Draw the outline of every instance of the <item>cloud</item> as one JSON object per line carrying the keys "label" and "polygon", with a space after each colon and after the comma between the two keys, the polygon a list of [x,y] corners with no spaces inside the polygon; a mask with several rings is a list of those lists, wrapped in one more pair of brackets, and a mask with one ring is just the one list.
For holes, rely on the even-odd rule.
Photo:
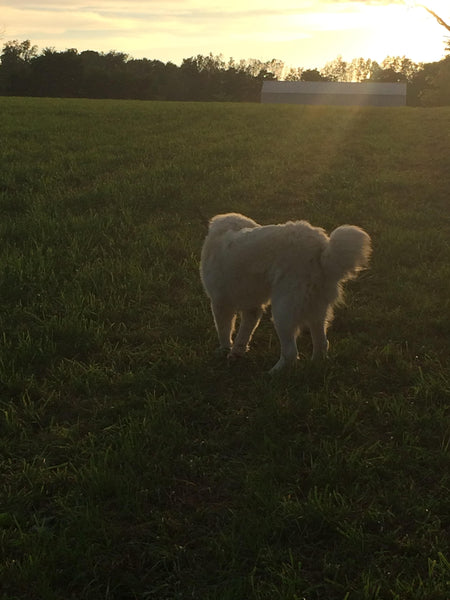
{"label": "cloud", "polygon": [[[264,60],[276,57],[295,65],[316,66],[325,60],[331,60],[339,54],[370,55],[399,43],[398,24],[402,22],[401,33],[409,31],[409,24],[405,24],[405,13],[415,14],[419,11],[407,11],[407,3],[402,0],[276,0],[230,0],[222,3],[216,0],[87,0],[0,0],[0,29],[4,40],[28,39],[40,49],[50,46],[60,50],[73,47],[81,51],[87,49],[107,52],[114,49],[138,58],[144,57],[177,62],[189,56],[211,52],[237,58],[257,57]],[[416,51],[421,53],[430,46],[430,42],[417,44],[417,36],[410,35]]]}
{"label": "cloud", "polygon": [[323,3],[306,0],[285,0],[275,5],[272,0],[248,0],[244,3],[240,0],[231,0],[223,4],[213,4],[208,0],[151,0],[145,3],[134,0],[125,3],[121,0],[98,0],[88,4],[82,0],[4,0],[0,2],[0,12],[6,37],[12,29],[14,36],[41,39],[46,36],[54,36],[57,43],[65,35],[69,44],[76,34],[86,38],[90,32],[104,38],[115,32],[124,35],[128,32],[138,36],[179,36],[183,38],[205,37],[210,40],[213,36],[236,38],[267,35],[271,38],[281,35],[294,19],[299,37],[307,35],[298,29],[303,25],[296,18],[303,15],[305,27],[310,22],[311,10],[316,13]]}

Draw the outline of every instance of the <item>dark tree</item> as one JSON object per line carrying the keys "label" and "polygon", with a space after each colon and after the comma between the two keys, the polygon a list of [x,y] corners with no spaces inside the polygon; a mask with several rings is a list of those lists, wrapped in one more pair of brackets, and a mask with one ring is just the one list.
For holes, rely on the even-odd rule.
{"label": "dark tree", "polygon": [[391,83],[404,83],[407,81],[406,77],[403,73],[395,71],[393,68],[389,67],[384,69],[380,68],[379,70],[375,71],[370,80],[376,82]]}
{"label": "dark tree", "polygon": [[[221,55],[199,55],[184,59],[179,67],[172,63],[146,59],[134,60],[123,53],[112,51],[105,54],[90,50],[79,53],[75,48],[59,52],[52,48],[46,48],[38,55],[36,46],[32,46],[28,40],[21,42],[15,40],[5,43],[0,58],[0,94],[7,95],[133,99],[154,100],[209,101],[259,101],[263,81],[281,79],[285,70],[284,62],[275,59],[264,61],[253,59],[235,61],[231,57],[226,63]],[[419,65],[404,57],[387,57],[380,66],[376,62],[360,58],[348,63],[339,58],[321,69],[291,69],[286,76],[287,80],[317,81],[359,81],[408,82],[408,103],[425,105],[450,104],[450,58],[430,65]]]}
{"label": "dark tree", "polygon": [[76,97],[80,96],[81,90],[80,90],[82,78],[82,63],[81,58],[76,49],[70,49],[63,52],[57,52],[51,48],[45,48],[41,55],[34,58],[30,63],[31,70],[30,93],[39,96],[68,97]]}
{"label": "dark tree", "polygon": [[307,69],[302,72],[301,77],[301,81],[329,81],[329,78],[321,74],[318,69]]}
{"label": "dark tree", "polygon": [[4,95],[29,95],[30,77],[30,63],[37,53],[37,46],[32,46],[29,40],[21,42],[14,40],[4,44],[3,50],[1,55],[0,90]]}

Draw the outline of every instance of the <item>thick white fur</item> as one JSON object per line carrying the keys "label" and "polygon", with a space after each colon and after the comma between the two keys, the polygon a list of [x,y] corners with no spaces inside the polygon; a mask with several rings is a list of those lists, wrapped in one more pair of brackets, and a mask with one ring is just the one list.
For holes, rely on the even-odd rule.
{"label": "thick white fur", "polygon": [[[304,220],[282,224],[262,226],[241,214],[230,213],[214,216],[209,223],[209,231],[202,248],[200,273],[204,288],[211,301],[212,310],[221,348],[229,350],[230,358],[244,354],[266,306],[271,303],[273,320],[281,345],[280,358],[270,371],[277,371],[286,365],[294,363],[298,356],[296,341],[301,329],[306,327],[310,330],[313,343],[313,359],[324,357],[328,349],[326,330],[333,317],[332,307],[341,296],[341,283],[355,276],[359,270],[367,266],[371,251],[370,236],[357,226],[345,225],[337,228],[328,237],[323,229],[314,227]],[[232,337],[237,313],[241,315],[240,325],[233,343]]]}

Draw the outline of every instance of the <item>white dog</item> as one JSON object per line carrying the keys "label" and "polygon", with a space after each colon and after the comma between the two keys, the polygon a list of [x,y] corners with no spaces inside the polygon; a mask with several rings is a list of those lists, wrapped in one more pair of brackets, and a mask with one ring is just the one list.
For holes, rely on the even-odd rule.
{"label": "white dog", "polygon": [[[298,357],[296,340],[302,328],[307,327],[311,333],[313,345],[313,359],[325,357],[329,346],[325,332],[333,317],[333,306],[342,295],[341,284],[367,265],[371,251],[370,236],[357,226],[345,225],[337,228],[328,237],[323,229],[314,227],[305,221],[289,222],[283,224],[262,226],[241,214],[230,213],[214,216],[209,223],[209,230],[202,249],[200,272],[203,285],[210,300],[221,349],[229,350],[229,358],[241,356],[247,351],[252,335],[259,323],[265,307],[271,303],[273,321],[281,346],[281,354],[271,373],[295,362]],[[233,342],[232,337],[237,312],[241,315],[239,330]]]}

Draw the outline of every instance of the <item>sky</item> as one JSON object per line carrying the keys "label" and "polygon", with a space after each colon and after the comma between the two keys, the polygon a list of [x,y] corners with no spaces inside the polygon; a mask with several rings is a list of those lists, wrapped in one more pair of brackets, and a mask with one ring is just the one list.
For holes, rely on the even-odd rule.
{"label": "sky", "polygon": [[[274,58],[282,60],[288,67],[319,68],[341,55],[345,61],[361,57],[381,61],[387,56],[406,56],[416,62],[432,62],[445,57],[445,36],[448,32],[415,0],[315,0],[106,0],[0,0],[0,42],[29,40],[41,50],[48,47],[61,51],[68,49],[124,52],[131,58],[147,58],[180,64],[182,59],[201,54],[223,55],[224,61],[233,56],[235,60],[255,58],[264,61]],[[424,4],[448,23],[450,19],[450,0],[423,0]]]}

